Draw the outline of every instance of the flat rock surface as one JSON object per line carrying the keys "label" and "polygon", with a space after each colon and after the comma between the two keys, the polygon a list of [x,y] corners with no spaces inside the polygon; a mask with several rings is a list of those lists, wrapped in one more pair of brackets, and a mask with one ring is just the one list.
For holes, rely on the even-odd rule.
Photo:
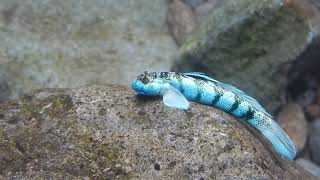
{"label": "flat rock surface", "polygon": [[91,86],[68,90],[43,90],[0,105],[0,179],[34,179],[41,178],[48,179],[52,178],[85,179],[216,179],[311,179],[313,178],[292,161],[287,161],[274,152],[270,146],[262,140],[258,139],[238,120],[227,114],[214,108],[194,103],[188,112],[165,107],[159,98],[140,97],[128,87],[111,85],[105,86]]}

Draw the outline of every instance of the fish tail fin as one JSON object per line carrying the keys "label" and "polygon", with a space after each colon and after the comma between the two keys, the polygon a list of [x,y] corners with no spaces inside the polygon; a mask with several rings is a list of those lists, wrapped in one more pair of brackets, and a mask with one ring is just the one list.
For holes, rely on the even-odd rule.
{"label": "fish tail fin", "polygon": [[272,119],[268,117],[267,117],[263,119],[255,117],[255,118],[248,120],[248,123],[254,127],[264,135],[271,143],[277,152],[285,157],[290,160],[293,160],[296,156],[296,149],[295,145],[290,138],[276,122]]}

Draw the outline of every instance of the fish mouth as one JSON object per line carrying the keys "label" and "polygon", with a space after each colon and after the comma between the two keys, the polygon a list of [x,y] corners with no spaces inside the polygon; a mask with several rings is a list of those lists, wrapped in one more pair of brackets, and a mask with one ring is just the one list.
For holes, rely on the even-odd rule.
{"label": "fish mouth", "polygon": [[139,84],[138,82],[134,82],[133,84],[132,82],[132,88],[139,94],[146,95],[143,89]]}

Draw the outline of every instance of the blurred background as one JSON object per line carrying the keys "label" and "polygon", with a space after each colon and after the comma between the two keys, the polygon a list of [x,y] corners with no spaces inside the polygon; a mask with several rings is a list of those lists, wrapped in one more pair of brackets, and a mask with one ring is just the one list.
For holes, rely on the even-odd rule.
{"label": "blurred background", "polygon": [[251,1],[195,0],[39,0],[0,0],[0,102],[43,88],[70,88],[94,84],[116,84],[129,85],[142,71],[200,71],[208,73],[218,80],[235,85],[255,98],[275,116],[281,125],[295,142],[299,151],[297,162],[316,175],[320,176],[320,48],[319,34],[320,30],[320,0],[285,0]]}

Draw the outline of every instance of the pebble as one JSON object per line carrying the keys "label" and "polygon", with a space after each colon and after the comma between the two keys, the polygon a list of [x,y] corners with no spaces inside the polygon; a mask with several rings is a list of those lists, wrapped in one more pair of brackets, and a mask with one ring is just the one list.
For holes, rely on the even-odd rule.
{"label": "pebble", "polygon": [[278,121],[280,125],[284,130],[290,137],[294,142],[296,145],[298,152],[301,152],[305,146],[307,138],[308,130],[308,124],[306,119],[302,107],[295,103],[291,103],[286,105],[285,105],[281,112],[279,113],[278,117]]}
{"label": "pebble", "polygon": [[168,18],[167,19],[169,30],[177,44],[180,45],[184,42],[187,36],[192,32],[195,27],[195,21],[194,14],[190,6],[189,6],[180,0],[172,0],[169,6]]}
{"label": "pebble", "polygon": [[311,125],[308,144],[312,161],[319,165],[320,165],[320,152],[319,154],[320,146],[320,119],[318,119],[313,122],[312,123]]}
{"label": "pebble", "polygon": [[318,118],[320,118],[320,105],[318,104],[313,104],[306,106],[305,110],[307,114],[311,119],[312,120]]}
{"label": "pebble", "polygon": [[320,167],[315,164],[309,160],[307,159],[299,158],[301,159],[296,160],[297,164],[298,164],[302,167],[307,171],[313,175],[317,177],[320,177]]}
{"label": "pebble", "polygon": [[297,98],[297,103],[303,107],[305,107],[313,103],[314,103],[314,102],[316,98],[317,93],[313,89],[309,89]]}

